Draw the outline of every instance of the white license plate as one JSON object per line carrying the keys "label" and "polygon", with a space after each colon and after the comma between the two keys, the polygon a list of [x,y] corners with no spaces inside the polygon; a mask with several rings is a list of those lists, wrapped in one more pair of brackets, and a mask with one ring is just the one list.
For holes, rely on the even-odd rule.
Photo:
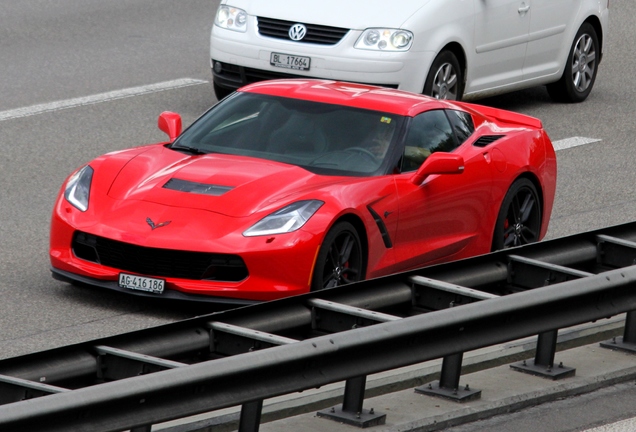
{"label": "white license plate", "polygon": [[165,280],[121,273],[120,273],[118,282],[120,287],[137,290],[160,294],[163,293],[165,285]]}
{"label": "white license plate", "polygon": [[272,52],[270,56],[270,63],[272,66],[290,69],[299,70],[305,71],[310,69],[311,57],[298,56],[285,54]]}

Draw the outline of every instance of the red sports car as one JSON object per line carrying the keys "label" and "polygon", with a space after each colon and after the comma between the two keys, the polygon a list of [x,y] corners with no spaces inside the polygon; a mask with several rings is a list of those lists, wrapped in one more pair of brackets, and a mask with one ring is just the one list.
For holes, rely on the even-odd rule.
{"label": "red sports car", "polygon": [[270,81],[246,86],[218,103],[182,133],[180,115],[164,111],[159,118],[159,128],[169,136],[169,141],[106,154],[75,171],[62,186],[52,214],[50,256],[54,278],[69,282],[82,283],[147,296],[240,303],[269,300],[376,277],[540,240],[546,233],[555,195],[556,159],[552,145],[539,120],[520,114],[466,103],[450,102],[390,89],[340,82],[301,79]]}

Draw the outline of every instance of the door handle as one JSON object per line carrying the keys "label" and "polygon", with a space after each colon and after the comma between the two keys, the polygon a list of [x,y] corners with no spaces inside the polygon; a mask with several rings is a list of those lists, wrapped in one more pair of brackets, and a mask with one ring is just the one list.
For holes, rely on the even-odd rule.
{"label": "door handle", "polygon": [[518,12],[521,16],[522,15],[529,11],[530,7],[530,5],[526,5],[525,3],[522,3],[522,6],[519,7]]}

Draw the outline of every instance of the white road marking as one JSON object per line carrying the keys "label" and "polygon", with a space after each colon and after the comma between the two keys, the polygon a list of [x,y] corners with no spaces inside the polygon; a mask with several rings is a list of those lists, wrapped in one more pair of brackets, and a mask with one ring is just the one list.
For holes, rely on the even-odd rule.
{"label": "white road marking", "polygon": [[208,84],[208,81],[188,78],[180,79],[108,92],[88,96],[54,102],[35,105],[4,111],[0,111],[0,121],[24,117],[71,108],[114,100],[185,87],[203,84]]}
{"label": "white road marking", "polygon": [[552,142],[555,151],[562,150],[574,147],[593,143],[598,142],[603,140],[599,139],[582,137],[572,137]]}
{"label": "white road marking", "polygon": [[586,432],[633,432],[636,428],[636,418],[628,419],[614,423],[598,427],[591,429],[587,429]]}

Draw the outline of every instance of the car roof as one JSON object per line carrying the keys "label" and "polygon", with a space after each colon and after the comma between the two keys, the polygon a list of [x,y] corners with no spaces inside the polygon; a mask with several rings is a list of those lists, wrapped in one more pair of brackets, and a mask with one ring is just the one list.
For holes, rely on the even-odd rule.
{"label": "car roof", "polygon": [[[279,79],[254,83],[241,88],[238,91],[315,101],[380,111],[399,115],[412,116],[427,110],[451,107],[448,102],[422,95],[388,88],[338,81],[307,79]],[[457,105],[452,107],[458,109]]]}

